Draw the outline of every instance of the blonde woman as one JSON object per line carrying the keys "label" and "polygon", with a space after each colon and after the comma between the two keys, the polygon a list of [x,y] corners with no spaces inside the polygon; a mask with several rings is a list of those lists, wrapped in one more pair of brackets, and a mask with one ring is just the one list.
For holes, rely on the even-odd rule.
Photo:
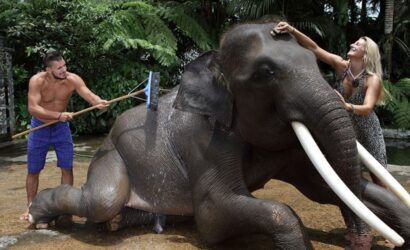
{"label": "blonde woman", "polygon": [[[340,77],[340,84],[337,90],[345,108],[350,114],[358,141],[384,166],[387,167],[387,161],[385,144],[381,127],[378,119],[373,109],[376,104],[384,104],[385,92],[382,82],[382,72],[379,49],[376,43],[371,39],[367,37],[362,37],[351,45],[347,54],[348,60],[344,59],[338,55],[329,52],[319,47],[314,41],[304,34],[285,22],[281,22],[273,29],[277,33],[291,33],[302,46],[312,51],[320,61],[330,65]],[[372,180],[379,185],[384,187],[383,183],[375,176],[371,174]]]}

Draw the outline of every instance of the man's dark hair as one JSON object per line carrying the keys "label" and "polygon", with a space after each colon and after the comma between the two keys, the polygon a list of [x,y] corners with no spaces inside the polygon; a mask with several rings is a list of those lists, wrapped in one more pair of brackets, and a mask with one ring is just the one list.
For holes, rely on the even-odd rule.
{"label": "man's dark hair", "polygon": [[44,70],[47,67],[51,66],[51,62],[55,61],[59,61],[63,59],[63,58],[60,52],[58,51],[50,51],[52,52],[48,52],[43,59],[43,64]]}

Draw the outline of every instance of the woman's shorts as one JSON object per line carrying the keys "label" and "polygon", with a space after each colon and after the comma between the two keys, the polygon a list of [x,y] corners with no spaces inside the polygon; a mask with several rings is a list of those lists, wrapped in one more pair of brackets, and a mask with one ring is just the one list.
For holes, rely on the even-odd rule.
{"label": "woman's shorts", "polygon": [[[68,122],[58,122],[58,123],[42,128],[29,134],[27,151],[28,161],[27,167],[29,173],[39,173],[44,167],[48,150],[52,146],[56,152],[57,158],[57,166],[68,170],[73,168],[73,144],[72,137]],[[33,117],[31,121],[31,128],[34,128],[45,123]]]}

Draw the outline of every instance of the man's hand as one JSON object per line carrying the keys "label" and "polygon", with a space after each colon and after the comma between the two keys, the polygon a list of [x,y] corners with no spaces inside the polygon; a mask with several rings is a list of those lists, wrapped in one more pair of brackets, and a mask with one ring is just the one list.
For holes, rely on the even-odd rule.
{"label": "man's hand", "polygon": [[98,104],[94,105],[99,109],[103,109],[108,107],[109,105],[107,100],[100,100]]}
{"label": "man's hand", "polygon": [[61,112],[58,118],[59,121],[65,122],[71,120],[73,117],[73,112]]}

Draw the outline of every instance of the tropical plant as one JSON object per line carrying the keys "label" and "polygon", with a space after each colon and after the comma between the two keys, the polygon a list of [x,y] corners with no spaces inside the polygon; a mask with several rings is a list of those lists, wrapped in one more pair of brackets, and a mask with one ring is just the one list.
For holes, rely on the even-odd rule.
{"label": "tropical plant", "polygon": [[[21,120],[29,120],[29,115],[26,111],[26,98],[28,77],[41,70],[41,59],[48,50],[60,50],[63,54],[70,71],[75,72],[83,78],[91,90],[107,100],[125,94],[146,78],[149,71],[159,71],[161,75],[161,85],[165,87],[175,85],[171,80],[180,67],[180,58],[184,52],[193,48],[204,50],[211,48],[213,43],[205,31],[191,16],[184,14],[185,6],[181,3],[166,1],[140,1],[52,0],[36,0],[14,1],[0,0],[0,33],[5,35],[13,49],[13,60],[15,71],[24,72],[15,76],[16,112]],[[113,105],[105,113],[93,112],[78,117],[71,122],[79,133],[105,132],[115,117],[123,111],[135,105],[135,101],[129,99]],[[69,110],[77,111],[88,106],[82,99],[74,95]],[[17,129],[26,129],[22,122]]]}
{"label": "tropical plant", "polygon": [[384,112],[388,113],[384,116],[392,117],[391,121],[393,126],[399,128],[406,129],[410,129],[410,78],[403,78],[394,84],[386,79],[383,84],[390,94],[390,97],[388,101],[385,106],[379,107],[377,111],[380,112]]}

